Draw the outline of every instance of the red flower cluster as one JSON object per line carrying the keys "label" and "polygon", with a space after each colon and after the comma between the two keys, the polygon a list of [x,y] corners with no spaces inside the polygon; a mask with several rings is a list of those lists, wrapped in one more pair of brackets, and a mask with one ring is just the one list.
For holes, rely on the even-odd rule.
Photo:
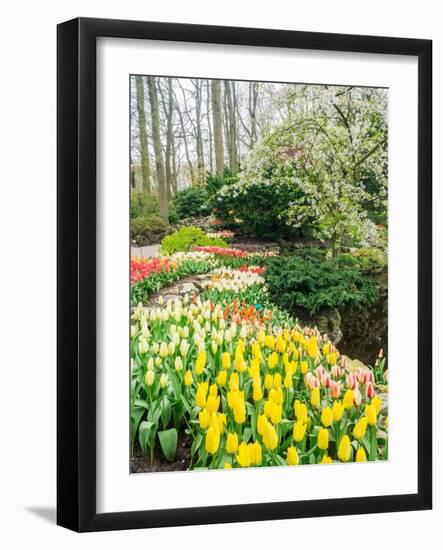
{"label": "red flower cluster", "polygon": [[250,272],[255,273],[259,275],[261,275],[264,273],[265,269],[264,267],[256,266],[251,266],[245,265],[238,268],[238,271],[245,272]]}
{"label": "red flower cluster", "polygon": [[130,280],[132,284],[148,277],[153,273],[159,273],[163,271],[169,271],[175,268],[175,265],[166,258],[159,258],[131,258],[131,269]]}
{"label": "red flower cluster", "polygon": [[238,249],[230,248],[226,248],[215,246],[196,246],[193,251],[205,252],[211,254],[222,256],[243,257],[247,256],[248,253],[242,250]]}

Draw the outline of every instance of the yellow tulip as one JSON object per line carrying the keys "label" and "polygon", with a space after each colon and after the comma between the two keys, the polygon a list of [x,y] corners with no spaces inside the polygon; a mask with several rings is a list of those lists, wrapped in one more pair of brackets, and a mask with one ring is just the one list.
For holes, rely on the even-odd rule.
{"label": "yellow tulip", "polygon": [[343,405],[346,410],[348,410],[353,407],[354,401],[354,391],[350,389],[348,389],[345,393],[343,400]]}
{"label": "yellow tulip", "polygon": [[220,398],[219,396],[209,395],[207,398],[206,405],[206,409],[207,409],[209,413],[214,413],[218,410],[220,402]]}
{"label": "yellow tulip", "polygon": [[332,462],[332,458],[326,454],[321,458],[320,464],[331,464]]}
{"label": "yellow tulip", "polygon": [[379,414],[382,406],[382,402],[380,398],[377,396],[376,396],[372,399],[371,403],[375,408],[377,416]]}
{"label": "yellow tulip", "polygon": [[344,412],[344,408],[343,404],[339,401],[335,400],[332,408],[333,416],[333,417],[336,422],[340,421],[342,417]]}
{"label": "yellow tulip", "polygon": [[358,462],[366,462],[367,460],[366,454],[364,449],[363,447],[359,447],[358,451],[357,449],[356,457],[355,461]]}
{"label": "yellow tulip", "polygon": [[245,400],[239,399],[235,402],[233,410],[234,414],[234,419],[237,424],[241,424],[245,422],[246,418],[246,407],[244,401]]}
{"label": "yellow tulip", "polygon": [[225,463],[224,465],[224,469],[232,469],[232,465],[229,463]]}
{"label": "yellow tulip", "polygon": [[204,429],[208,428],[210,424],[210,415],[207,409],[203,409],[203,410],[199,412],[199,423],[201,428]]}
{"label": "yellow tulip", "polygon": [[321,421],[324,427],[327,428],[331,426],[333,421],[333,413],[331,408],[330,407],[326,407],[322,409],[321,417]]}
{"label": "yellow tulip", "polygon": [[286,348],[286,343],[281,334],[278,334],[275,343],[276,348],[279,353],[284,353]]}
{"label": "yellow tulip", "polygon": [[231,357],[229,353],[230,352],[224,352],[222,355],[222,368],[226,369],[227,371],[231,366]]}
{"label": "yellow tulip", "polygon": [[260,401],[263,397],[263,393],[261,387],[261,385],[258,378],[258,381],[254,381],[253,386],[253,400],[257,402],[258,401]]}
{"label": "yellow tulip", "polygon": [[247,367],[244,359],[243,354],[236,354],[234,361],[235,369],[240,373],[241,373],[245,371]]}
{"label": "yellow tulip", "polygon": [[354,427],[353,432],[354,437],[359,440],[363,439],[365,435],[367,427],[368,422],[366,417],[361,417],[357,422]]}
{"label": "yellow tulip", "polygon": [[257,335],[257,339],[258,343],[262,345],[264,344],[266,339],[264,330],[263,329],[259,330],[259,331]]}
{"label": "yellow tulip", "polygon": [[264,429],[263,438],[263,442],[267,449],[272,451],[273,450],[277,447],[278,443],[278,436],[276,431],[273,425],[269,422],[267,422]]}
{"label": "yellow tulip", "polygon": [[239,378],[238,373],[234,372],[233,372],[230,377],[229,382],[229,389],[232,391],[238,391],[239,389]]}
{"label": "yellow tulip", "polygon": [[331,365],[331,366],[336,364],[337,360],[337,353],[335,352],[331,352],[327,357],[328,364]]}
{"label": "yellow tulip", "polygon": [[251,443],[248,445],[249,449],[250,464],[253,465],[260,466],[262,462],[262,450],[261,446],[259,442],[254,442],[256,443]]}
{"label": "yellow tulip", "polygon": [[271,420],[274,425],[275,425],[281,422],[282,418],[282,406],[274,402],[273,407],[271,414]]}
{"label": "yellow tulip", "polygon": [[250,452],[250,448],[248,446],[245,442],[242,442],[239,447],[238,449],[238,453],[236,458],[238,463],[243,467],[249,467],[251,462]]}
{"label": "yellow tulip", "polygon": [[273,336],[274,335],[266,335],[265,338],[264,343],[266,347],[270,349],[274,349],[275,345],[275,340]]}
{"label": "yellow tulip", "polygon": [[163,373],[160,378],[160,386],[161,388],[165,388],[168,384],[169,383],[169,379],[167,374]]}
{"label": "yellow tulip", "polygon": [[193,378],[192,373],[190,370],[187,370],[184,377],[184,382],[186,386],[190,386],[193,382]]}
{"label": "yellow tulip", "polygon": [[349,438],[350,437],[346,435],[342,437],[342,438],[339,445],[338,452],[337,454],[341,461],[346,462],[350,460],[352,451],[351,443]]}
{"label": "yellow tulip", "polygon": [[227,372],[224,370],[220,370],[220,371],[216,379],[217,383],[221,386],[222,386],[226,383],[227,377]]}
{"label": "yellow tulip", "polygon": [[198,354],[196,362],[195,370],[197,375],[201,375],[203,371],[206,364],[206,352],[201,350]]}
{"label": "yellow tulip", "polygon": [[298,442],[302,441],[305,436],[306,430],[306,424],[300,420],[296,420],[298,421],[294,423],[293,432],[293,437],[296,442]]}
{"label": "yellow tulip", "polygon": [[312,359],[315,359],[317,354],[317,337],[313,336],[307,341],[307,342],[305,346],[307,351],[309,355]]}
{"label": "yellow tulip", "polygon": [[300,403],[297,399],[294,403],[294,412],[297,419],[298,420],[304,423],[307,423],[308,417],[308,412],[307,407],[304,403]]}
{"label": "yellow tulip", "polygon": [[263,436],[266,425],[268,421],[267,420],[266,416],[263,414],[262,414],[258,416],[257,423],[257,431],[259,435]]}
{"label": "yellow tulip", "polygon": [[305,375],[308,371],[308,362],[306,360],[302,360],[304,361],[301,361],[301,371],[302,375]]}
{"label": "yellow tulip", "polygon": [[272,375],[268,373],[268,374],[265,375],[265,380],[264,384],[266,389],[269,390],[273,387],[273,375]]}
{"label": "yellow tulip", "polygon": [[310,401],[312,406],[318,408],[320,405],[320,389],[318,388],[314,388],[311,392],[311,399]]}
{"label": "yellow tulip", "polygon": [[168,346],[166,342],[161,342],[159,351],[160,357],[164,358],[164,357],[168,356]]}
{"label": "yellow tulip", "polygon": [[262,355],[260,345],[258,342],[254,342],[251,346],[251,351],[254,358],[259,362],[261,362],[262,359]]}
{"label": "yellow tulip", "polygon": [[280,373],[276,373],[273,378],[273,386],[274,388],[278,388],[281,387],[282,383],[282,377]]}
{"label": "yellow tulip", "polygon": [[272,415],[273,410],[275,405],[275,403],[271,398],[264,403],[264,413],[267,418],[270,418]]}
{"label": "yellow tulip", "polygon": [[219,447],[220,441],[220,435],[219,430],[210,425],[206,433],[205,444],[205,448],[208,453],[213,455],[217,452]]}
{"label": "yellow tulip", "polygon": [[269,357],[268,360],[268,365],[269,369],[274,369],[278,362],[278,356],[276,352],[272,352]]}
{"label": "yellow tulip", "polygon": [[368,424],[371,425],[376,425],[377,421],[377,413],[374,405],[370,404],[365,406],[365,415],[367,419]]}
{"label": "yellow tulip", "polygon": [[325,428],[321,428],[318,433],[317,442],[318,447],[323,450],[325,450],[328,448],[329,438],[329,433],[327,429]]}
{"label": "yellow tulip", "polygon": [[238,449],[238,437],[237,433],[228,433],[227,436],[226,448],[226,452],[230,454],[236,453]]}
{"label": "yellow tulip", "polygon": [[285,376],[284,381],[284,387],[287,389],[292,388],[293,378],[292,380],[292,375],[291,373],[287,373]]}
{"label": "yellow tulip", "polygon": [[223,434],[224,433],[227,422],[226,414],[225,413],[221,413],[216,415],[216,420],[218,428],[220,432],[220,434]]}
{"label": "yellow tulip", "polygon": [[299,456],[297,451],[295,447],[291,446],[289,446],[287,452],[287,461],[289,465],[298,465],[299,463]]}
{"label": "yellow tulip", "polygon": [[249,373],[250,377],[253,379],[259,376],[260,374],[260,362],[256,358],[252,358],[250,362]]}
{"label": "yellow tulip", "polygon": [[206,404],[206,398],[208,390],[208,384],[207,382],[203,382],[198,384],[196,394],[196,403],[200,408],[204,408]]}
{"label": "yellow tulip", "polygon": [[150,387],[151,386],[153,385],[155,378],[155,374],[153,370],[147,370],[145,377],[145,381],[146,385]]}

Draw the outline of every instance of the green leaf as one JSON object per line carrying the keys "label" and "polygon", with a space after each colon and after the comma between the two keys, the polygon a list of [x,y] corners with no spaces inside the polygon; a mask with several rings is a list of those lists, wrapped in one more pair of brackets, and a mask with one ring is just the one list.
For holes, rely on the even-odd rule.
{"label": "green leaf", "polygon": [[134,403],[135,406],[137,407],[141,407],[147,410],[149,410],[149,406],[147,402],[143,400],[139,399],[136,399]]}
{"label": "green leaf", "polygon": [[169,398],[166,396],[164,396],[161,401],[160,407],[161,409],[161,417],[163,426],[165,429],[168,425],[170,421],[172,415],[171,404]]}
{"label": "green leaf", "polygon": [[174,460],[176,452],[178,435],[177,436],[177,431],[175,428],[171,428],[171,429],[158,432],[159,441],[164,455],[167,460],[171,462]]}
{"label": "green leaf", "polygon": [[136,436],[138,426],[145,412],[145,409],[141,408],[133,408],[131,412],[131,440],[134,441]]}
{"label": "green leaf", "polygon": [[147,421],[143,421],[140,425],[139,430],[139,441],[142,452],[146,455],[147,453],[147,446],[151,447],[151,443],[150,438],[152,431],[155,426],[152,422]]}
{"label": "green leaf", "polygon": [[191,447],[191,455],[193,456],[197,451],[201,445],[203,440],[203,436],[200,432],[194,440]]}

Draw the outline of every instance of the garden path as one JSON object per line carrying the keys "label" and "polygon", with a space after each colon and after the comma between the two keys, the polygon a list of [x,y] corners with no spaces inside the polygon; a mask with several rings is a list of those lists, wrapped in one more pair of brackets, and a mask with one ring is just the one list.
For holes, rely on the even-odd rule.
{"label": "garden path", "polygon": [[131,256],[138,257],[156,257],[160,256],[160,244],[152,244],[154,245],[150,245],[141,247],[137,247],[131,246]]}

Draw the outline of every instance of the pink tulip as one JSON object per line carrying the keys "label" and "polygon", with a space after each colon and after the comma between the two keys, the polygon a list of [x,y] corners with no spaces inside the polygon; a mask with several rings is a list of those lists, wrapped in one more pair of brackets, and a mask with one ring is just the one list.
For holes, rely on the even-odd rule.
{"label": "pink tulip", "polygon": [[366,375],[366,383],[369,383],[374,384],[374,375],[372,370],[368,369]]}
{"label": "pink tulip", "polygon": [[366,395],[368,398],[372,398],[373,397],[375,393],[373,385],[371,382],[368,382],[366,385]]}
{"label": "pink tulip", "polygon": [[330,386],[331,390],[331,394],[334,399],[340,397],[341,391],[341,385],[339,381],[331,381],[331,385]]}
{"label": "pink tulip", "polygon": [[330,387],[331,381],[329,374],[325,372],[326,373],[323,373],[320,379],[323,387],[328,388]]}
{"label": "pink tulip", "polygon": [[366,382],[366,370],[361,368],[360,367],[357,371],[357,378],[359,382],[360,383],[362,384]]}
{"label": "pink tulip", "polygon": [[346,384],[349,389],[354,389],[356,386],[356,378],[353,373],[348,373],[346,376]]}
{"label": "pink tulip", "polygon": [[333,377],[338,378],[341,376],[341,368],[336,364],[331,367],[331,373]]}

